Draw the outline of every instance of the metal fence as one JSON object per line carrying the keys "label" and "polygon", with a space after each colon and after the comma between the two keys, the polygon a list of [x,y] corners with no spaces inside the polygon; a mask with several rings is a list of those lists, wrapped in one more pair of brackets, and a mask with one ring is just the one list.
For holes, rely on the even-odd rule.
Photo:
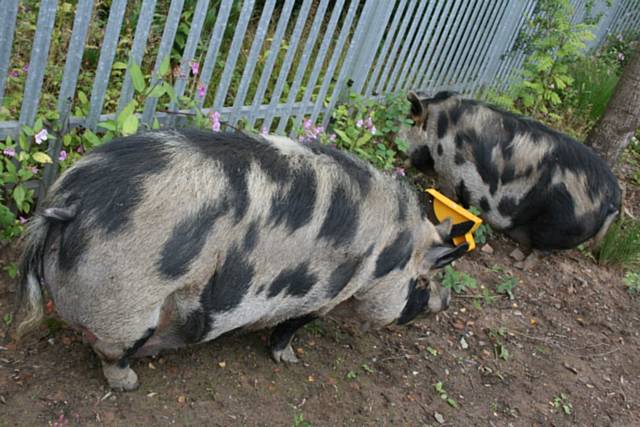
{"label": "metal fence", "polygon": [[[220,111],[222,119],[234,124],[241,119],[250,125],[282,133],[293,120],[309,117],[326,125],[330,112],[348,89],[369,97],[410,89],[431,92],[447,88],[472,95],[484,86],[505,87],[524,61],[524,54],[509,54],[520,30],[534,11],[536,0],[199,0],[171,0],[170,5],[154,0],[111,0],[96,67],[86,71],[83,60],[90,25],[97,12],[94,0],[79,0],[76,6],[61,81],[56,85],[57,109],[61,117],[68,116],[78,98],[79,73],[93,73],[88,110],[83,117],[73,117],[70,123],[91,129],[124,107],[135,96],[129,71],[117,83],[111,77],[123,25],[131,12],[135,14],[135,29],[126,61],[138,64],[148,61],[157,72],[163,57],[176,54],[176,35],[181,24],[187,24],[188,34],[178,53],[180,72],[174,83],[175,92],[181,96],[189,93],[190,64],[198,57],[203,62],[198,72],[198,106],[208,111]],[[42,108],[42,87],[52,62],[62,60],[50,55],[50,46],[59,7],[58,0],[40,0],[38,4],[38,15],[19,112],[10,120],[0,122],[0,139],[17,131],[21,125],[31,125]],[[590,47],[598,46],[609,34],[640,28],[640,0],[615,0],[608,7],[605,0],[597,0],[593,11],[603,14]],[[8,74],[11,68],[16,21],[21,19],[19,0],[0,0],[0,106],[4,98]],[[156,113],[161,120],[170,121],[167,112],[157,113],[158,99],[148,98],[141,116],[143,123],[149,124]],[[162,5],[165,15],[161,33],[151,42],[152,25]],[[585,0],[573,0],[575,23],[585,18]],[[105,100],[114,84],[119,94],[117,102],[105,108]],[[215,22],[206,29],[205,19],[215,16]]]}

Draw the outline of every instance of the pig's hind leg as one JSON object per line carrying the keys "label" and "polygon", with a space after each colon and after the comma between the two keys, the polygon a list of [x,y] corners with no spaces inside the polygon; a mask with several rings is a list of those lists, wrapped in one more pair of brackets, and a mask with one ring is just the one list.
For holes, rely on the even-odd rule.
{"label": "pig's hind leg", "polygon": [[297,363],[298,361],[291,345],[291,342],[295,333],[299,328],[317,318],[313,315],[307,315],[305,316],[289,319],[277,325],[270,336],[269,345],[271,355],[275,362],[279,363],[280,362]]}

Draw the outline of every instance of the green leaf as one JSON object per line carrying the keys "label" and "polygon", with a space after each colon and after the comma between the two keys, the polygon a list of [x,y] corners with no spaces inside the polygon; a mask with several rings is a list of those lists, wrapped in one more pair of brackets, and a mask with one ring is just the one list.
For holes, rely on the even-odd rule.
{"label": "green leaf", "polygon": [[140,68],[138,64],[132,63],[129,68],[132,83],[134,88],[138,93],[142,93],[146,86],[144,77]]}
{"label": "green leaf", "polygon": [[355,144],[356,147],[361,147],[367,143],[373,136],[373,135],[369,133],[365,133],[364,135],[357,139],[356,143]]}
{"label": "green leaf", "polygon": [[158,72],[159,76],[164,76],[169,71],[170,63],[170,56],[166,55],[162,61],[159,68]]}
{"label": "green leaf", "polygon": [[348,143],[351,144],[352,140],[344,131],[338,129],[334,129],[334,131],[343,141]]}
{"label": "green leaf", "polygon": [[118,61],[114,63],[112,68],[118,70],[125,69],[127,68],[127,64],[123,62],[119,61]]}
{"label": "green leaf", "polygon": [[[92,147],[100,145],[102,142],[100,138],[94,133],[90,130],[88,129],[84,132],[83,136],[86,141],[88,145]],[[115,131],[115,124],[111,130]]]}
{"label": "green leaf", "polygon": [[37,162],[43,164],[48,163],[52,163],[52,160],[49,155],[43,152],[37,152],[32,154],[32,158]]}
{"label": "green leaf", "polygon": [[33,128],[34,133],[36,133],[40,131],[43,127],[43,121],[41,117],[39,117],[35,122]]}
{"label": "green leaf", "polygon": [[116,123],[112,120],[107,120],[109,121],[102,122],[98,124],[98,126],[107,130],[114,131],[116,131],[117,128]]}
{"label": "green leaf", "polygon": [[137,116],[133,114],[130,114],[125,120],[122,126],[122,134],[126,136],[127,135],[135,134],[137,131],[139,124],[139,120]]}
{"label": "green leaf", "polygon": [[177,102],[176,95],[174,88],[170,84],[166,82],[162,82],[162,85],[166,94],[170,97],[171,101],[175,103]]}
{"label": "green leaf", "polygon": [[21,133],[18,138],[19,140],[19,145],[22,151],[28,151],[30,147],[30,141],[27,137],[26,135]]}
{"label": "green leaf", "polygon": [[151,91],[148,96],[158,98],[162,96],[166,91],[165,87],[161,84],[156,84]]}
{"label": "green leaf", "polygon": [[13,193],[13,198],[19,210],[23,210],[22,207],[26,197],[26,190],[24,186],[23,185],[19,185],[14,188]]}

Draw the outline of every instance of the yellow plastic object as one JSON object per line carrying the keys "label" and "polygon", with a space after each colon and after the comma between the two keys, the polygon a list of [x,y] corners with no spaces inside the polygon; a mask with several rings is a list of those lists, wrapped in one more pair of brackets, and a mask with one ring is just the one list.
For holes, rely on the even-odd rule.
{"label": "yellow plastic object", "polygon": [[472,221],[474,224],[472,228],[463,236],[453,237],[453,241],[455,245],[460,245],[466,241],[469,245],[468,252],[473,250],[476,246],[473,237],[473,232],[475,232],[482,223],[481,219],[443,195],[434,189],[427,189],[426,192],[433,196],[433,205],[435,216],[440,223],[450,217],[453,225],[467,221]]}

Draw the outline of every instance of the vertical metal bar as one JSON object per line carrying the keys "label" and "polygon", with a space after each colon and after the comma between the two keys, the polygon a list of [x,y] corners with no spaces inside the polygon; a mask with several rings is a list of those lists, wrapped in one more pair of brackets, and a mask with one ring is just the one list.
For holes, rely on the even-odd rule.
{"label": "vertical metal bar", "polygon": [[229,52],[226,61],[224,71],[216,92],[213,105],[213,111],[218,111],[224,106],[224,102],[229,88],[237,60],[246,31],[247,26],[252,14],[254,0],[245,0],[243,5]]}
{"label": "vertical metal bar", "polygon": [[505,51],[506,56],[503,60],[497,74],[496,80],[498,84],[498,88],[504,90],[507,86],[509,77],[513,69],[513,66],[517,58],[520,54],[517,52],[513,51],[513,49],[520,33],[525,30],[530,17],[534,10],[537,0],[528,0],[527,4],[521,18],[516,26],[509,42],[508,47]]}
{"label": "vertical metal bar", "polygon": [[258,107],[262,103],[276,60],[279,55],[280,49],[291,14],[295,0],[287,0],[281,12],[273,38],[272,44],[270,45],[269,54],[262,72],[260,80],[253,99],[251,111],[248,113],[247,123],[250,128],[254,128],[256,119]]}
{"label": "vertical metal bar", "polygon": [[[416,52],[416,44],[422,36],[427,24],[430,11],[424,12],[425,7],[429,3],[430,9],[433,7],[433,2],[422,2],[418,6],[418,10],[414,16],[409,33],[404,42],[399,56],[386,87],[387,91],[393,87],[394,92],[398,90],[403,78],[406,74],[407,69],[411,64],[412,59]],[[417,28],[418,34],[414,37]]]}
{"label": "vertical metal bar", "polygon": [[3,30],[0,33],[0,106],[3,103],[4,91],[7,76],[10,64],[12,46],[16,23],[16,19],[19,0],[3,0],[3,4],[0,10],[0,26]]}
{"label": "vertical metal bar", "polygon": [[307,18],[309,14],[312,0],[305,0],[301,8],[296,22],[295,27],[290,39],[290,44],[285,57],[283,61],[275,87],[271,97],[271,101],[262,126],[271,129],[271,124],[275,115],[275,110],[280,100],[286,79],[289,73],[305,24]]}
{"label": "vertical metal bar", "polygon": [[113,0],[111,7],[103,41],[91,95],[89,113],[85,121],[85,127],[92,130],[95,130],[103,107],[106,90],[109,80],[113,60],[115,56],[117,44],[122,23],[127,4],[127,0]]}
{"label": "vertical metal bar", "polygon": [[[198,0],[194,12],[189,32],[183,53],[181,59],[180,68],[180,73],[173,88],[177,98],[183,96],[190,73],[190,65],[194,58],[198,44],[199,43],[210,0]],[[175,110],[177,107],[175,100],[170,100],[169,110]],[[174,126],[176,116],[173,116],[169,122]]]}
{"label": "vertical metal bar", "polygon": [[461,71],[461,66],[463,62],[471,53],[472,40],[469,40],[469,36],[475,36],[478,32],[483,15],[485,2],[477,2],[474,6],[472,14],[468,22],[463,28],[465,28],[462,40],[460,42],[460,46],[453,56],[454,58],[448,69],[436,83],[436,87],[439,87],[445,84],[458,84],[457,78]]}
{"label": "vertical metal bar", "polygon": [[[435,52],[430,44],[426,57],[429,61],[429,65],[425,72],[419,73],[420,84],[418,86],[419,90],[428,88],[425,82],[429,82],[431,79],[431,74],[439,58],[443,44],[443,40],[449,30],[455,11],[451,12],[452,8],[451,7],[452,1],[448,1],[442,14],[441,19],[432,39],[432,43],[435,44]],[[456,3],[455,6],[457,11],[458,4]]]}
{"label": "vertical metal bar", "polygon": [[284,132],[290,115],[301,85],[303,77],[313,50],[320,29],[324,19],[324,15],[328,4],[328,0],[322,0],[316,12],[311,28],[310,33],[303,48],[302,55],[298,62],[295,76],[288,95],[285,108],[278,125],[276,132],[280,134]]}
{"label": "vertical metal bar", "polygon": [[[441,76],[444,74],[445,66],[448,66],[452,57],[456,54],[453,50],[453,46],[455,45],[456,37],[460,30],[453,30],[460,28],[465,28],[464,22],[468,19],[470,8],[466,8],[466,11],[460,13],[460,10],[457,8],[451,12],[454,16],[454,20],[449,30],[445,30],[447,33],[447,37],[442,51],[444,58],[438,60],[438,63],[433,72],[434,80],[434,87],[438,87],[438,82],[445,79]],[[460,19],[463,23],[461,24]]]}
{"label": "vertical metal bar", "polygon": [[[445,2],[438,0],[435,11],[432,12],[423,40],[422,40],[413,65],[405,83],[405,87],[412,89],[412,85],[415,83],[416,75],[423,62],[424,55],[428,48],[433,42],[434,37],[438,35],[434,32],[434,28],[437,23],[443,6]],[[429,58],[424,59],[425,63]]]}
{"label": "vertical metal bar", "polygon": [[[154,86],[159,81],[161,76],[158,75],[160,67],[164,59],[170,55],[179,23],[184,3],[184,0],[172,0],[169,8],[167,21],[166,21],[151,79],[150,86]],[[148,97],[145,103],[143,112],[141,122],[147,126],[151,125],[157,104],[157,97]]]}
{"label": "vertical metal bar", "polygon": [[93,0],[83,0],[78,3],[76,12],[64,70],[63,77],[57,103],[57,110],[61,118],[67,117],[71,108],[71,104],[75,91],[79,72],[84,51],[84,47],[93,9]]}
{"label": "vertical metal bar", "polygon": [[385,37],[385,41],[379,55],[377,55],[377,60],[373,71],[367,82],[366,89],[364,93],[365,97],[371,95],[381,70],[384,63],[391,60],[387,54],[394,38],[404,10],[405,6],[407,0],[401,0],[397,7],[391,24],[388,31],[386,31]]}
{"label": "vertical metal bar", "polygon": [[375,91],[379,93],[383,92],[392,66],[397,59],[398,52],[400,48],[401,44],[404,40],[407,27],[412,17],[417,5],[417,1],[411,0],[406,9],[401,22],[400,28],[397,33],[393,46],[388,56],[388,59],[386,63],[377,85]]}
{"label": "vertical metal bar", "polygon": [[495,51],[492,51],[499,42],[496,39],[496,35],[499,34],[499,28],[502,21],[502,18],[508,6],[508,0],[503,3],[504,7],[498,6],[499,11],[494,20],[495,24],[492,31],[488,35],[485,42],[486,47],[484,51],[487,53],[482,55],[482,60],[478,68],[478,76],[473,83],[471,87],[471,93],[475,94],[479,87],[483,84],[487,74],[487,70],[491,61],[495,61]]}
{"label": "vertical metal bar", "polygon": [[500,2],[495,2],[488,25],[481,35],[481,40],[479,54],[474,59],[469,68],[471,81],[465,82],[465,88],[461,91],[464,93],[470,93],[475,91],[480,75],[481,77],[482,68],[486,60],[486,56],[485,53],[489,47],[489,41],[496,32],[496,26],[498,22],[498,12],[502,10]]}
{"label": "vertical metal bar", "polygon": [[218,11],[215,24],[210,39],[200,77],[199,86],[200,84],[205,95],[205,96],[196,99],[196,103],[199,108],[203,107],[206,96],[213,71],[215,67],[217,58],[227,24],[229,16],[234,0],[223,0]]}
{"label": "vertical metal bar", "polygon": [[[134,35],[133,42],[128,61],[128,65],[136,64],[139,66],[142,62],[143,57],[154,14],[156,4],[156,0],[143,0]],[[117,111],[120,112],[129,102],[132,99],[134,90],[132,85],[131,76],[128,68],[125,75],[118,103]]]}
{"label": "vertical metal bar", "polygon": [[[522,63],[526,57],[523,52],[516,52],[510,59],[506,68],[502,85],[503,90],[507,89],[513,77],[520,71]],[[533,31],[528,24],[532,20],[536,10],[537,0],[532,0],[529,8],[523,20],[523,24],[519,32],[523,32],[529,34]]]}
{"label": "vertical metal bar", "polygon": [[409,85],[418,91],[424,88],[420,84],[426,77],[427,68],[433,61],[435,55],[434,52],[442,35],[442,29],[446,22],[452,3],[451,1],[446,1],[443,9],[440,15],[435,14],[432,20],[435,20],[435,27],[431,33],[430,40],[421,64],[416,73],[415,80]]}
{"label": "vertical metal bar", "polygon": [[[344,6],[344,0],[336,0],[336,2],[333,6],[333,9],[330,20],[324,31],[325,34],[320,47],[313,66],[312,72],[307,83],[303,96],[302,103],[303,108],[305,108],[309,102],[316,85],[317,80],[327,56],[330,43],[333,39],[334,34],[336,27]],[[304,116],[304,113],[297,117],[298,121]],[[325,79],[329,75],[325,74]],[[315,101],[318,102],[319,98]]]}
{"label": "vertical metal bar", "polygon": [[496,82],[496,72],[501,61],[501,57],[506,47],[509,37],[509,33],[513,31],[517,18],[522,15],[524,7],[524,2],[517,2],[517,4],[511,9],[508,4],[505,5],[505,9],[498,27],[498,31],[491,44],[491,48],[488,54],[488,60],[489,64],[486,68],[480,80],[479,84],[485,84],[489,78]]}
{"label": "vertical metal bar", "polygon": [[33,42],[21,109],[20,113],[19,124],[24,125],[31,126],[35,120],[41,95],[41,90],[48,59],[50,43],[56,15],[57,4],[57,0],[41,0],[36,26],[36,31]]}
{"label": "vertical metal bar", "polygon": [[[358,47],[361,46],[361,41],[364,30],[362,26],[357,26],[350,44],[339,74],[327,108],[323,118],[323,127],[327,126],[331,114],[327,113],[332,111],[344,89],[345,82],[352,65]],[[357,1],[352,1],[346,18],[343,24],[343,30],[351,28],[351,22],[354,18],[357,7]],[[322,107],[325,95],[322,91],[319,95],[312,114],[312,123],[316,120],[318,113]],[[346,39],[346,35],[341,34],[336,44],[336,48],[343,45]],[[336,66],[339,57],[334,49],[334,57],[331,62],[335,59]],[[328,70],[326,75],[330,75]]]}
{"label": "vertical metal bar", "polygon": [[[333,50],[332,56],[329,64],[325,72],[325,76],[310,118],[312,123],[315,123],[321,110],[336,68],[343,53],[343,49],[346,43],[347,38],[351,30],[352,23],[354,19],[357,8],[357,1],[352,1],[350,5],[346,16],[342,24],[341,30]],[[346,58],[336,84],[329,106],[325,111],[327,113],[331,112],[341,91],[341,87],[346,76],[346,72],[349,68],[349,53]],[[328,122],[329,114],[325,114],[323,120],[325,128]],[[355,39],[351,46],[358,46]]]}
{"label": "vertical metal bar", "polygon": [[360,21],[358,25],[364,25],[365,34],[362,40],[362,46],[357,57],[353,62],[352,69],[350,73],[354,81],[352,86],[352,90],[357,93],[362,93],[364,85],[367,80],[370,73],[372,64],[381,42],[384,32],[392,12],[395,1],[388,1],[381,4],[378,2],[366,2],[362,14],[367,14],[367,19]]}
{"label": "vertical metal bar", "polygon": [[249,55],[245,64],[239,87],[234,98],[233,109],[228,121],[233,125],[237,123],[240,108],[244,103],[251,79],[253,75],[260,51],[262,48],[275,5],[275,0],[267,0],[264,6],[252,44]]}

